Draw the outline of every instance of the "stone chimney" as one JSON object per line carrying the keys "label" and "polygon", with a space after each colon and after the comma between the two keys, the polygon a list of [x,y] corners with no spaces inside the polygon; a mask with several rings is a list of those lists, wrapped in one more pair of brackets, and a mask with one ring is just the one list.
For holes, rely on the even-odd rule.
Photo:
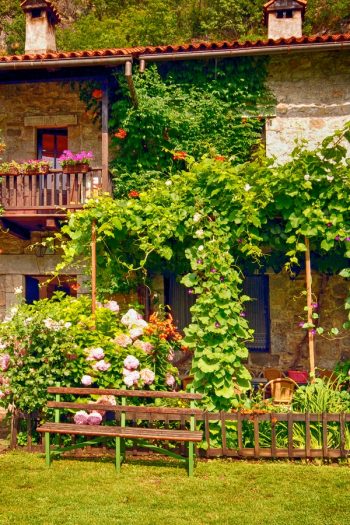
{"label": "stone chimney", "polygon": [[268,27],[268,38],[276,40],[281,38],[300,37],[302,36],[302,25],[305,11],[307,4],[307,0],[271,0],[264,5],[265,21]]}
{"label": "stone chimney", "polygon": [[60,21],[60,16],[53,4],[49,1],[43,0],[26,0],[21,3],[21,6],[26,16],[26,30],[25,53],[32,54],[43,54],[56,51],[56,42],[55,27]]}

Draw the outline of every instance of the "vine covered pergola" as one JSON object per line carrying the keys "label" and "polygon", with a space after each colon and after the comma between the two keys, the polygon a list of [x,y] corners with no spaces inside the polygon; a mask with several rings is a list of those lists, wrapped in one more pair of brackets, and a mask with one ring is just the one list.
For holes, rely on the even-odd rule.
{"label": "vine covered pergola", "polygon": [[[293,274],[301,267],[306,267],[307,282],[303,329],[308,331],[311,354],[311,379],[314,373],[312,351],[314,338],[325,334],[325,328],[316,324],[317,314],[312,308],[311,270],[350,276],[348,261],[350,250],[350,213],[348,199],[350,184],[350,169],[346,145],[350,138],[350,126],[323,141],[318,149],[309,152],[305,144],[297,145],[289,162],[280,166],[258,153],[252,161],[234,165],[220,155],[207,156],[198,162],[183,152],[171,152],[181,168],[172,177],[154,182],[144,191],[134,193],[127,199],[117,200],[101,195],[87,203],[84,210],[71,215],[61,234],[64,256],[58,270],[75,263],[90,267],[91,225],[96,224],[96,245],[97,285],[100,293],[124,292],[138,282],[147,280],[148,272],[161,273],[165,268],[176,270],[189,292],[197,297],[191,310],[192,322],[186,329],[185,343],[193,352],[192,368],[195,389],[205,395],[208,409],[227,410],[236,405],[237,395],[249,387],[250,375],[243,363],[249,354],[245,344],[253,335],[244,316],[244,303],[250,299],[242,293],[243,274],[246,269],[263,271],[268,268]],[[333,327],[327,335],[336,336],[341,329],[350,327],[348,322],[342,327]],[[350,309],[349,299],[344,307]]]}

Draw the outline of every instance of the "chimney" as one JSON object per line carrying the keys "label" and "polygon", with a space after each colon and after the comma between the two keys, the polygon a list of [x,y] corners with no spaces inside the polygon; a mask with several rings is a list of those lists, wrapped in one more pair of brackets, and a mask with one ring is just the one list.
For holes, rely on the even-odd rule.
{"label": "chimney", "polygon": [[264,5],[265,21],[268,27],[268,39],[278,40],[279,38],[302,37],[302,24],[307,4],[307,0],[271,0]]}
{"label": "chimney", "polygon": [[25,12],[26,18],[26,30],[25,53],[32,54],[43,54],[56,51],[56,42],[55,27],[60,21],[60,17],[58,12],[54,6],[50,1],[42,0],[26,0],[21,3],[22,10]]}

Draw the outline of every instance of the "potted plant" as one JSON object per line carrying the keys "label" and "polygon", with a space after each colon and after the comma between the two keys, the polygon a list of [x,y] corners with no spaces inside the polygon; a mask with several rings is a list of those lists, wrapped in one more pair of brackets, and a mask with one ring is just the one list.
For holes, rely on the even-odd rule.
{"label": "potted plant", "polygon": [[10,161],[12,162],[4,162],[0,164],[0,173],[3,175],[19,175],[21,171],[21,165],[15,161]]}
{"label": "potted plant", "polygon": [[75,154],[69,150],[65,150],[59,159],[64,173],[84,173],[88,172],[91,168],[91,160],[93,160],[93,153],[90,151],[82,151]]}
{"label": "potted plant", "polygon": [[47,161],[37,160],[31,160],[21,163],[21,172],[24,174],[30,175],[35,174],[47,174],[49,171],[50,166],[48,162]]}

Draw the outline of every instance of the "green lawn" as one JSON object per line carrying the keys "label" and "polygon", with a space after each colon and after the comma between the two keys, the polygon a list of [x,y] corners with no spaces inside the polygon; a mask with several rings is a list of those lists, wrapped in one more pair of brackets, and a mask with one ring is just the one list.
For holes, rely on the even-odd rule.
{"label": "green lawn", "polygon": [[48,469],[42,456],[17,452],[0,456],[0,524],[61,525],[156,525],[160,524],[185,525],[229,524],[246,525],[264,524],[301,525],[346,525],[350,520],[349,490],[350,486],[350,469],[346,466],[317,466],[283,463],[254,463],[217,460],[199,463],[193,480],[188,478],[184,469],[176,464],[138,461],[130,461],[122,467],[122,475],[116,476],[112,460],[66,459],[54,461],[52,467]]}

